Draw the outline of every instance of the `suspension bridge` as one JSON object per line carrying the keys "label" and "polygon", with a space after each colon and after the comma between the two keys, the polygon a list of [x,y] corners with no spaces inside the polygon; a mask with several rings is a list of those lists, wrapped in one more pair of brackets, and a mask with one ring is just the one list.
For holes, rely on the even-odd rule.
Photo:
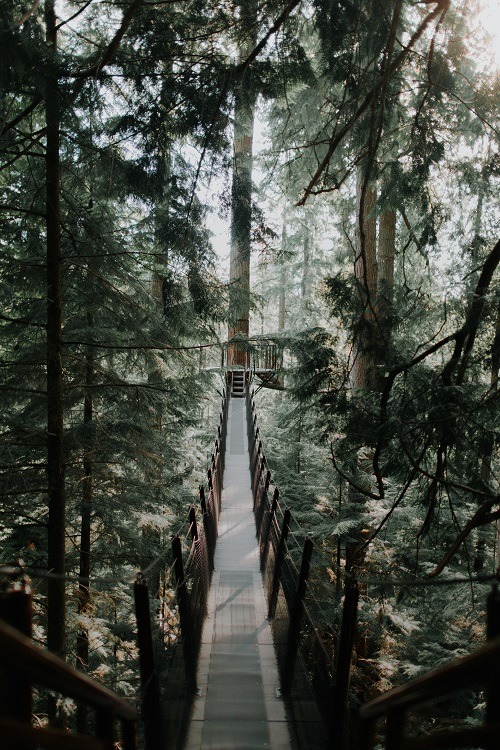
{"label": "suspension bridge", "polygon": [[[200,487],[199,510],[190,508],[187,533],[174,535],[171,548],[140,574],[133,583],[142,692],[139,710],[58,658],[34,646],[31,640],[31,601],[23,585],[7,588],[0,597],[0,747],[21,750],[40,748],[68,750],[136,750],[138,731],[145,750],[254,750],[266,748],[273,750],[343,750],[349,746],[369,750],[384,736],[388,750],[426,750],[431,748],[482,747],[492,750],[500,745],[500,598],[495,588],[489,597],[488,643],[474,654],[410,682],[362,706],[353,723],[349,710],[349,685],[359,592],[356,581],[345,578],[341,621],[333,652],[323,643],[308,607],[308,581],[314,543],[304,534],[299,555],[291,547],[292,513],[283,505],[264,454],[251,387],[251,374],[244,368],[231,371],[223,398],[215,443],[207,475],[207,487]],[[483,725],[417,736],[408,729],[407,715],[421,706],[471,687],[485,689],[486,711]],[[32,694],[35,686],[46,687],[91,709],[95,718],[86,734],[35,724],[32,718]],[[175,615],[175,638],[165,647],[165,605],[151,616],[148,574],[161,564],[164,591],[169,581],[173,594],[167,610]],[[158,637],[169,660],[165,671],[158,659]],[[2,571],[6,578],[18,575],[16,567]],[[381,735],[375,730],[382,720],[385,729]]]}

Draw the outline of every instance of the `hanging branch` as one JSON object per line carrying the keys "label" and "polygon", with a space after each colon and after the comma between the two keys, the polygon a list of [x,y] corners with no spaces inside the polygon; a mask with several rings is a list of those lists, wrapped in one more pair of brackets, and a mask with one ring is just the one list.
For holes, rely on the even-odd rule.
{"label": "hanging branch", "polygon": [[458,331],[445,337],[408,362],[394,368],[388,373],[380,401],[379,422],[380,436],[375,449],[373,459],[373,470],[380,492],[382,486],[382,477],[379,463],[382,451],[386,443],[386,439],[383,434],[383,429],[388,421],[388,403],[395,380],[401,374],[408,371],[448,343],[455,342],[454,350],[450,359],[441,373],[441,378],[445,384],[450,384],[452,375],[461,360],[460,366],[456,380],[457,385],[462,384],[469,358],[475,339],[486,300],[486,296],[496,269],[500,263],[500,241],[498,241],[485,260],[473,297],[472,303],[464,324]]}
{"label": "hanging branch", "polygon": [[23,15],[19,20],[15,22],[10,26],[8,30],[12,31],[21,26],[35,13],[39,6],[41,0],[34,0],[32,7],[27,11]]}
{"label": "hanging branch", "polygon": [[[77,80],[77,84],[68,97],[69,100],[74,100],[80,91],[85,80],[90,77],[96,76],[103,68],[109,64],[118,50],[119,46],[129,27],[136,13],[145,0],[135,0],[123,15],[121,23],[114,36],[107,46],[101,58],[97,63],[83,71],[77,71],[67,75]],[[44,100],[43,95],[36,96],[27,108],[8,123],[4,123],[0,131],[2,135],[15,127],[40,105]],[[63,22],[54,28],[56,32],[65,23]],[[45,134],[45,128],[42,133]]]}
{"label": "hanging branch", "polygon": [[334,153],[344,138],[382,90],[387,82],[402,65],[417,42],[430,24],[438,17],[442,20],[450,5],[450,0],[437,0],[435,9],[427,15],[413,35],[407,45],[387,68],[385,74],[366,96],[363,101],[355,112],[331,140],[326,154],[306,188],[302,197],[295,205],[299,206],[304,205],[323,174],[327,169]]}
{"label": "hanging branch", "polygon": [[[98,75],[102,68],[108,65],[118,50],[119,46],[129,27],[137,11],[138,11],[144,0],[135,0],[123,15],[121,23],[114,36],[106,48],[104,53],[99,61],[86,70],[73,73],[72,77],[76,79],[84,79]],[[73,93],[74,98],[82,86],[77,86]]]}
{"label": "hanging branch", "polygon": [[450,548],[433,571],[429,573],[429,577],[435,577],[441,573],[451,560],[460,547],[463,542],[474,529],[480,526],[487,524],[500,517],[500,510],[493,513],[489,513],[493,506],[500,503],[500,496],[496,495],[481,505],[464,527],[453,543]]}

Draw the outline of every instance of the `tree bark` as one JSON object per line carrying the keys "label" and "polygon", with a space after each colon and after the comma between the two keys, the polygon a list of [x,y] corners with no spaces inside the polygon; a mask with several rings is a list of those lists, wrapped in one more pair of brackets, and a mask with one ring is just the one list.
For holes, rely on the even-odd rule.
{"label": "tree bark", "polygon": [[310,277],[311,255],[311,242],[312,222],[310,221],[311,213],[307,206],[304,209],[303,238],[303,259],[301,285],[301,295],[303,302],[303,307],[307,308],[310,292]]}
{"label": "tree bark", "polygon": [[65,653],[65,583],[62,577],[65,573],[65,536],[66,528],[65,515],[66,509],[63,440],[63,391],[62,336],[61,261],[60,195],[60,97],[57,68],[57,30],[54,0],[45,0],[46,39],[51,52],[47,69],[45,96],[46,128],[46,228],[47,260],[47,460],[49,521],[48,526],[48,569],[62,578],[49,579],[48,590],[47,641],[48,649],[62,657]]}
{"label": "tree bark", "polygon": [[373,387],[375,379],[374,334],[378,271],[377,262],[376,233],[376,219],[372,214],[376,201],[376,189],[374,185],[365,179],[365,170],[361,165],[357,173],[357,225],[355,249],[354,273],[358,283],[360,310],[358,329],[355,334],[353,345],[354,356],[351,371],[351,384],[354,389],[364,389]]}
{"label": "tree bark", "polygon": [[392,210],[382,212],[379,221],[378,266],[376,315],[376,330],[375,334],[377,342],[376,366],[377,370],[376,384],[377,390],[381,390],[387,363],[390,355],[392,327],[394,288],[394,274],[396,235],[396,213]]}
{"label": "tree bark", "polygon": [[[247,71],[239,82],[235,92],[234,121],[234,145],[231,202],[230,259],[230,323],[228,333],[229,341],[237,334],[249,337],[250,284],[251,216],[252,212],[252,172],[254,116],[256,95]],[[257,8],[254,0],[239,4],[242,27],[248,29],[247,43],[240,47],[239,54],[240,61],[244,60],[255,46],[256,40]],[[246,352],[244,346],[233,345],[228,348],[228,365],[246,366]]]}

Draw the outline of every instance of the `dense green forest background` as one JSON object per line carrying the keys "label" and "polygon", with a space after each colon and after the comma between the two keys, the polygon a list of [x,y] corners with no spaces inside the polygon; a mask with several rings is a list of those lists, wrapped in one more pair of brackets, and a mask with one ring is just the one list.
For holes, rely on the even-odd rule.
{"label": "dense green forest background", "polygon": [[[260,337],[279,351],[283,366],[273,387],[256,393],[268,458],[296,520],[315,537],[317,552],[312,593],[325,643],[333,640],[341,604],[341,578],[346,574],[362,582],[362,603],[354,687],[355,701],[471,649],[484,638],[485,579],[495,574],[499,564],[498,374],[500,362],[500,290],[498,278],[499,78],[489,39],[471,2],[328,0],[224,2],[159,0],[2,0],[0,11],[0,238],[1,294],[0,563],[22,562],[33,572],[37,640],[121,692],[133,696],[138,689],[130,584],[134,571],[161,553],[195,495],[215,426],[228,336],[242,337],[257,356]],[[231,258],[228,273],[210,235],[215,216],[226,223]],[[476,705],[456,708],[474,722]]]}

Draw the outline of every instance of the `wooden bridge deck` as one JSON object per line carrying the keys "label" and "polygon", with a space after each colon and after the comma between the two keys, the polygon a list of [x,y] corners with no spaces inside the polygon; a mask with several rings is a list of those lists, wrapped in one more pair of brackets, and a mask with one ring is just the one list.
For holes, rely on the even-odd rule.
{"label": "wooden bridge deck", "polygon": [[251,489],[244,398],[232,398],[229,405],[228,435],[219,532],[208,614],[204,629],[198,673],[200,695],[196,698],[185,750],[263,750],[290,750],[291,746],[283,701],[276,695],[279,682],[271,630],[266,617],[267,610],[260,571]]}

